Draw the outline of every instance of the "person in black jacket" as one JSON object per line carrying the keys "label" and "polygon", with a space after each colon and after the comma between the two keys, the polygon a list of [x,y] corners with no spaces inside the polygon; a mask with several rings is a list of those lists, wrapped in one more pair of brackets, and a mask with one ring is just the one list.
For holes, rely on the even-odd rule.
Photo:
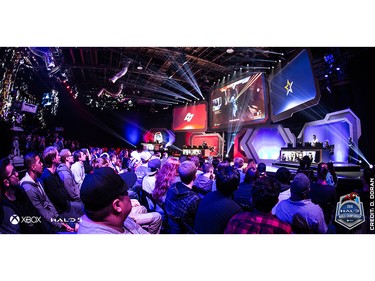
{"label": "person in black jacket", "polygon": [[[51,229],[46,221],[39,213],[33,205],[24,190],[20,186],[19,174],[8,158],[3,158],[0,162],[1,197],[1,205],[7,207],[6,209],[12,213],[11,217],[9,218],[3,212],[3,221],[9,221],[15,228],[19,227],[19,232],[22,234],[41,234],[54,233]],[[13,231],[9,232],[5,231],[7,233],[14,233]]]}

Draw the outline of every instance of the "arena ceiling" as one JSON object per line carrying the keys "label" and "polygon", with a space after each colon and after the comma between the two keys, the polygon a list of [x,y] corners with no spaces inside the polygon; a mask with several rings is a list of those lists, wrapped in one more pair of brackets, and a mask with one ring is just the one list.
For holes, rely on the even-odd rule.
{"label": "arena ceiling", "polygon": [[[264,72],[270,76],[286,64],[294,55],[300,51],[301,47],[25,47],[23,48],[0,48],[0,56],[3,74],[2,88],[8,83],[5,81],[7,73],[13,73],[13,82],[12,89],[19,91],[21,96],[27,96],[27,102],[38,103],[50,89],[66,92],[73,98],[90,107],[101,109],[147,109],[170,108],[176,105],[180,105],[208,98],[211,88],[256,72]],[[366,48],[311,47],[312,61],[315,74],[323,90],[329,90],[334,85],[348,82],[345,66],[348,59]]]}

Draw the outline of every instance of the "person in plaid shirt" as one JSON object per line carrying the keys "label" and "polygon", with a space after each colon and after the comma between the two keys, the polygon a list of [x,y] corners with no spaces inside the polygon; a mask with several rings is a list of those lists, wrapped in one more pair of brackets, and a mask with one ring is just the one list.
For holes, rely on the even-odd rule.
{"label": "person in plaid shirt", "polygon": [[242,212],[237,214],[232,217],[227,226],[224,233],[227,234],[292,234],[292,227],[287,223],[280,220],[271,214],[271,210],[278,201],[280,190],[279,184],[269,177],[265,177],[255,181],[252,191],[252,203],[255,208],[255,212]]}

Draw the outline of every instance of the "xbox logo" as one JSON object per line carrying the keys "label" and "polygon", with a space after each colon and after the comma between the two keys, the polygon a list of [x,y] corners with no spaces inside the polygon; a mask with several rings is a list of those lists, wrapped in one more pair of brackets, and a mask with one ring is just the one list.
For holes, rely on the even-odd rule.
{"label": "xbox logo", "polygon": [[20,219],[18,215],[15,214],[10,217],[10,222],[14,225],[18,224],[20,221]]}

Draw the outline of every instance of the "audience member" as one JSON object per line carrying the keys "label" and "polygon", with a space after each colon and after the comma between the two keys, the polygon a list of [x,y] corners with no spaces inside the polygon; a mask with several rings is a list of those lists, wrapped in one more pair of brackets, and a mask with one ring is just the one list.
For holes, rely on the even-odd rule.
{"label": "audience member", "polygon": [[248,159],[247,165],[244,171],[245,173],[246,175],[246,173],[249,169],[254,170],[258,169],[257,168],[257,165],[254,159],[250,158],[251,159]]}
{"label": "audience member", "polygon": [[278,201],[278,199],[280,188],[278,182],[268,177],[264,177],[254,182],[255,183],[251,191],[252,204],[255,208],[255,212],[242,212],[235,215],[231,218],[225,230],[225,234],[291,234],[292,230],[291,225],[280,220],[270,213],[272,209]]}
{"label": "audience member", "polygon": [[[89,149],[85,148],[82,148],[81,150],[86,156],[86,158],[84,162],[83,160],[84,169],[84,173],[87,174],[91,173],[93,169],[90,163],[91,163],[92,158],[93,158],[91,154]],[[96,158],[95,156],[94,158]]]}
{"label": "audience member", "polygon": [[194,162],[195,164],[197,169],[196,176],[197,177],[204,172],[201,169],[201,162],[199,157],[195,155],[190,157],[190,161]]}
{"label": "audience member", "polygon": [[[153,234],[159,234],[161,229],[162,219],[161,215],[157,212],[147,212],[147,208],[141,205],[137,198],[131,198],[132,209],[129,215],[129,217],[135,221],[150,233]],[[137,180],[137,175],[133,172],[127,172],[119,174],[125,183],[126,181],[126,187],[128,187],[128,193],[134,185]]]}
{"label": "audience member", "polygon": [[[165,208],[167,212],[169,218],[175,217],[179,218],[192,227],[194,226],[194,221],[197,209],[201,199],[192,189],[197,169],[195,163],[191,161],[184,161],[179,165],[178,170],[181,182],[177,182],[171,185],[168,190],[166,195],[165,204]],[[176,234],[183,233],[183,228],[182,230],[180,226],[175,220],[171,219],[169,221],[170,233]]]}
{"label": "audience member", "polygon": [[212,186],[215,179],[214,169],[212,164],[207,162],[202,165],[202,171],[204,172],[197,176],[194,182],[193,188],[195,188],[195,190],[201,198],[208,193],[212,191]]}
{"label": "audience member", "polygon": [[[6,206],[13,210],[12,216],[16,214],[20,218],[19,227],[20,234],[37,234],[52,233],[47,222],[40,215],[37,209],[33,205],[24,190],[20,186],[20,181],[18,175],[19,175],[15,168],[8,158],[5,158],[0,161],[0,177],[1,205]],[[8,230],[13,229],[8,233],[13,233],[14,227],[10,227]],[[13,217],[6,217],[9,222]],[[5,226],[9,224],[6,221]],[[30,218],[28,219],[22,219],[24,218]],[[3,229],[6,230],[6,227]]]}
{"label": "audience member", "polygon": [[336,191],[334,187],[327,184],[326,179],[328,171],[327,165],[324,161],[318,164],[317,173],[317,181],[311,184],[310,190],[309,197],[313,203],[318,204],[322,208],[324,215],[326,224],[329,225],[333,223],[334,217],[337,201]]}
{"label": "audience member", "polygon": [[217,190],[216,185],[216,177],[217,179],[219,172],[220,174],[220,170],[225,170],[230,166],[230,162],[226,161],[223,161],[218,164],[217,169],[215,175],[215,179],[212,186],[212,191],[216,191]]}
{"label": "audience member", "polygon": [[161,165],[162,165],[167,161],[168,157],[168,152],[165,152],[165,150],[162,154],[161,161]]}
{"label": "audience member", "polygon": [[106,158],[99,157],[94,159],[93,159],[91,163],[91,165],[93,169],[93,170],[97,168],[103,167],[107,167],[109,166],[109,162],[108,161]]}
{"label": "audience member", "polygon": [[240,180],[240,176],[238,171],[235,167],[229,166],[224,169],[220,169],[216,181],[217,191],[213,191],[205,196],[200,203],[196,214],[194,228],[197,233],[206,234],[223,234],[226,226],[233,215],[243,210],[232,198],[234,191],[237,190]]}
{"label": "audience member", "polygon": [[155,187],[152,193],[152,196],[159,204],[164,205],[166,195],[167,191],[171,185],[179,181],[180,181],[180,179],[178,175],[178,168],[180,164],[178,160],[174,158],[168,158],[168,159],[165,163],[161,168],[156,177],[155,186]]}
{"label": "audience member", "polygon": [[244,211],[249,211],[253,210],[253,208],[251,204],[251,192],[253,185],[253,184],[259,177],[259,171],[256,169],[248,169],[245,176],[244,182],[243,182],[239,184],[239,188],[234,192],[234,201],[242,207]]}
{"label": "audience member", "polygon": [[149,193],[150,194],[152,194],[153,190],[154,190],[156,181],[156,177],[161,167],[161,160],[159,159],[153,159],[148,162],[148,172],[147,170],[146,175],[143,179],[142,184],[142,189]]}
{"label": "audience member", "polygon": [[328,228],[325,222],[323,212],[319,205],[314,204],[308,197],[308,194],[310,190],[310,181],[304,173],[297,173],[291,184],[291,198],[281,201],[276,208],[276,217],[279,219],[292,225],[293,232],[298,233],[327,233]]}
{"label": "audience member", "polygon": [[73,154],[74,158],[74,162],[71,166],[71,170],[75,180],[78,185],[79,189],[80,188],[84,179],[85,175],[84,163],[86,160],[86,155],[83,151],[79,150],[76,150]]}
{"label": "audience member", "polygon": [[81,204],[74,204],[76,203],[69,200],[68,194],[62,181],[56,171],[57,167],[61,162],[61,158],[56,148],[52,146],[45,148],[43,155],[43,159],[46,166],[40,178],[42,180],[46,194],[51,201],[54,206],[61,217],[69,219],[72,218],[77,219],[83,215],[83,210]]}
{"label": "audience member", "polygon": [[267,177],[266,168],[266,164],[262,162],[257,165],[257,169],[259,173],[259,178],[266,177]]}
{"label": "audience member", "polygon": [[83,216],[77,234],[149,234],[142,227],[129,217],[132,207],[130,199],[127,193],[128,185],[111,167],[104,167],[93,170],[93,173],[86,176],[82,184],[80,192],[80,196],[84,205],[85,215]]}
{"label": "audience member", "polygon": [[148,169],[148,162],[149,162],[151,157],[152,157],[151,153],[148,151],[143,151],[140,153],[140,157],[142,164],[137,167],[134,170],[137,176],[136,186],[142,186],[142,182],[144,177],[146,176]]}
{"label": "audience member", "polygon": [[72,232],[75,230],[73,226],[69,226],[60,216],[55,207],[50,200],[46,193],[44,189],[43,183],[39,178],[43,172],[43,164],[40,158],[35,152],[30,152],[24,156],[24,163],[27,170],[25,176],[21,179],[20,184],[25,191],[27,195],[31,202],[38,211],[41,216],[51,225],[50,228],[52,232],[63,232],[65,231]]}
{"label": "audience member", "polygon": [[310,156],[304,155],[300,161],[300,165],[298,169],[297,168],[297,173],[304,173],[309,179],[311,183],[314,179],[314,172],[312,168],[311,167],[311,159],[308,157]]}
{"label": "audience member", "polygon": [[114,152],[113,151],[110,155],[109,160],[109,167],[111,167],[115,172],[119,174],[121,172],[121,168],[117,165],[118,158],[116,153]]}
{"label": "audience member", "polygon": [[333,163],[334,162],[328,162],[327,165],[328,170],[327,174],[326,179],[327,184],[332,186],[336,188],[337,187],[338,179]]}
{"label": "audience member", "polygon": [[281,167],[276,171],[275,178],[278,182],[280,185],[280,194],[278,198],[278,203],[274,206],[272,210],[272,214],[275,214],[277,205],[282,201],[287,199],[291,197],[290,186],[291,174],[289,170],[285,167]]}
{"label": "audience member", "polygon": [[74,161],[73,162],[73,157],[69,149],[62,149],[60,152],[61,162],[58,166],[56,170],[60,178],[63,182],[66,190],[68,194],[69,200],[72,201],[81,202],[79,195],[80,190],[78,185],[75,181],[73,175],[73,174],[70,168]]}
{"label": "audience member", "polygon": [[238,171],[240,174],[240,183],[242,183],[243,182],[245,178],[245,174],[243,170],[244,163],[244,159],[241,157],[236,157],[234,160],[234,166]]}

